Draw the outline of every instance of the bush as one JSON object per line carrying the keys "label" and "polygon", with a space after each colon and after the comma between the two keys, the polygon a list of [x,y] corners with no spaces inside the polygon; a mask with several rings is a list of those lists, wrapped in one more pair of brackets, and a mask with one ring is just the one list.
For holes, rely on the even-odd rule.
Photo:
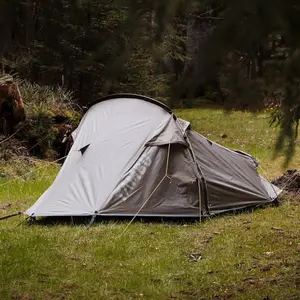
{"label": "bush", "polygon": [[57,156],[56,149],[53,149],[55,140],[58,134],[56,126],[57,123],[69,125],[76,127],[79,123],[81,115],[72,96],[72,93],[60,87],[56,87],[42,86],[25,81],[19,81],[20,90],[24,103],[26,115],[26,121],[18,125],[18,132],[17,137],[22,140],[26,141],[30,154],[43,158],[55,159]]}
{"label": "bush", "polygon": [[29,119],[30,118],[45,114],[53,117],[59,115],[64,116],[68,118],[73,122],[78,122],[80,118],[80,114],[75,109],[76,105],[74,101],[72,96],[72,92],[66,90],[61,87],[42,86],[25,81],[20,83],[20,89],[24,102],[26,113]]}

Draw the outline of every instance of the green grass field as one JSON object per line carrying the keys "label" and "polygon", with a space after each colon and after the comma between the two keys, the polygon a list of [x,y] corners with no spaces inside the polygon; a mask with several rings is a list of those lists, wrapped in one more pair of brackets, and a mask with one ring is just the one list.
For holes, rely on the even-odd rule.
{"label": "green grass field", "polygon": [[[150,223],[134,222],[122,236],[120,235],[128,223],[124,222],[95,223],[89,230],[85,224],[29,225],[25,222],[19,224],[25,218],[21,216],[0,222],[0,299],[186,299],[300,299],[300,199],[286,195],[281,206],[256,210],[252,213],[247,213],[220,217],[201,223],[178,224],[174,223]],[[211,139],[227,146],[247,151],[256,156],[271,179],[283,173],[283,156],[274,161],[272,157],[277,130],[268,126],[268,116],[264,114],[255,115],[241,112],[225,113],[218,109],[178,110],[178,116],[190,121],[194,129]],[[31,165],[20,160],[0,165],[0,175],[7,178],[0,179],[0,216],[22,211],[35,202],[39,195],[50,185],[58,170],[57,165],[40,162]],[[296,168],[300,165],[299,147],[289,167]]]}

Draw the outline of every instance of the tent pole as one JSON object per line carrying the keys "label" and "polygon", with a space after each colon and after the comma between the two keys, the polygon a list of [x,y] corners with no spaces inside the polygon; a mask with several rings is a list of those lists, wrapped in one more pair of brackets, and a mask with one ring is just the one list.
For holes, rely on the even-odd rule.
{"label": "tent pole", "polygon": [[[201,182],[203,182],[203,189],[206,189],[206,185],[205,180],[203,173],[201,169],[197,163],[196,157],[191,144],[187,135],[185,136],[190,150],[192,158],[196,168],[198,175],[198,184],[199,202],[199,220],[201,224],[202,218],[202,195]],[[208,205],[206,205],[208,210],[209,213],[209,210]],[[206,193],[205,196],[207,197]],[[207,198],[206,199],[207,201]]]}
{"label": "tent pole", "polygon": [[201,184],[200,179],[199,177],[197,180],[198,187],[198,191],[199,205],[199,220],[200,224],[202,220],[202,213],[201,209],[202,205],[201,188]]}
{"label": "tent pole", "polygon": [[[198,188],[199,208],[199,221],[201,224],[202,218],[202,188],[201,186],[203,181],[204,189],[206,189],[206,185],[204,176],[202,171],[198,164],[197,165],[196,157],[195,155],[191,144],[185,130],[181,127],[180,123],[179,123],[176,118],[176,122],[184,137],[188,145],[189,149],[191,153],[192,159],[195,165],[196,170],[198,174],[197,175]],[[209,213],[209,208],[206,204],[208,213]],[[206,198],[207,201],[207,194],[205,194]]]}

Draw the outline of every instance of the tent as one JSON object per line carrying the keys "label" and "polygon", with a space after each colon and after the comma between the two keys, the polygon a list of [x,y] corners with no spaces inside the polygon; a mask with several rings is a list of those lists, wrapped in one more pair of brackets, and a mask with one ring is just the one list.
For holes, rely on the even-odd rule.
{"label": "tent", "polygon": [[275,200],[281,191],[258,174],[257,169],[258,163],[250,154],[229,149],[211,141],[192,130],[190,123],[175,116],[171,109],[162,103],[144,96],[127,94],[120,94],[105,97],[92,104],[83,117],[78,127],[72,134],[74,143],[58,175],[48,190],[25,213],[33,217],[42,216],[130,216],[193,217],[207,216],[248,207],[268,204]]}

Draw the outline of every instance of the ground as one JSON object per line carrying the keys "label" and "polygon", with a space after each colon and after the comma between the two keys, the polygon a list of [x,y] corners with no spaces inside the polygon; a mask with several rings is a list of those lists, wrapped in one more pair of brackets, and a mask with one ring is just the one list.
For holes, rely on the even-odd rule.
{"label": "ground", "polygon": [[[246,213],[219,217],[200,223],[151,223],[135,222],[122,234],[127,222],[118,222],[96,223],[89,230],[85,224],[28,225],[22,216],[0,221],[0,291],[1,299],[256,299],[300,299],[300,199],[292,195],[285,195],[280,206],[261,209]],[[229,114],[217,109],[177,110],[177,115],[191,122],[193,128],[209,138],[224,145],[249,152],[258,158],[264,171],[272,179],[283,173],[282,158],[272,160],[274,146],[277,130],[268,126],[268,114],[253,115],[249,113],[235,112]],[[33,162],[20,160],[1,165],[0,174],[0,216],[23,210],[36,201],[38,197],[49,185],[57,173],[58,165],[37,161]],[[298,151],[288,167],[292,168],[299,166],[300,158]]]}

